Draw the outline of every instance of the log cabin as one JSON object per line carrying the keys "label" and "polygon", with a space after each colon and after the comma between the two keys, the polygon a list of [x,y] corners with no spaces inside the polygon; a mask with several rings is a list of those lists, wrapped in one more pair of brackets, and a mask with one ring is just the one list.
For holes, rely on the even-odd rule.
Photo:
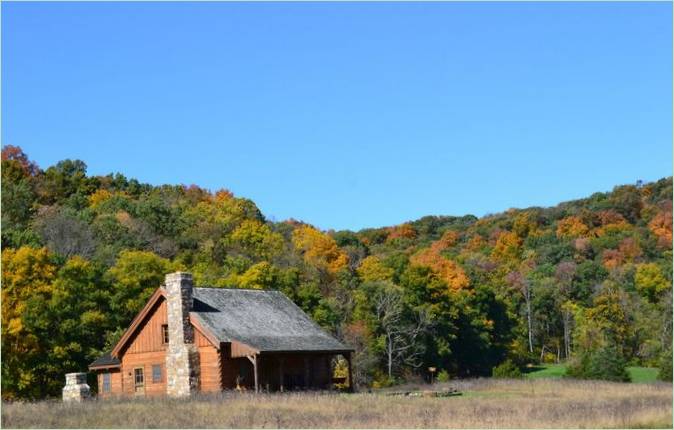
{"label": "log cabin", "polygon": [[102,397],[121,395],[148,396],[156,395],[187,396],[197,392],[216,392],[227,389],[278,391],[301,389],[327,389],[333,386],[332,360],[340,355],[347,360],[348,369],[347,386],[351,388],[351,350],[323,330],[282,293],[277,291],[194,287],[191,274],[181,272],[166,275],[165,284],[156,290],[111,351],[90,364],[89,370],[97,374],[98,395]]}

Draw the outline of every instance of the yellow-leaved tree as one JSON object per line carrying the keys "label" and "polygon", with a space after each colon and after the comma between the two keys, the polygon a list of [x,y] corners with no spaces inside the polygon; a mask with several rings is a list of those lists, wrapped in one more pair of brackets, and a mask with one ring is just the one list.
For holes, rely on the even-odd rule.
{"label": "yellow-leaved tree", "polygon": [[671,288],[671,282],[665,277],[661,268],[655,263],[647,263],[643,264],[638,264],[635,275],[635,285],[637,290],[649,300],[655,302],[659,294]]}
{"label": "yellow-leaved tree", "polygon": [[56,276],[57,266],[52,262],[53,257],[46,248],[22,247],[18,249],[2,249],[2,376],[3,398],[11,398],[17,396],[30,396],[34,385],[38,382],[40,375],[33,365],[44,351],[37,336],[27,329],[23,316],[30,303],[36,301],[45,302],[49,300],[52,292],[52,284]]}
{"label": "yellow-leaved tree", "polygon": [[569,216],[564,218],[558,222],[557,227],[556,234],[558,238],[573,238],[585,236],[589,231],[588,227],[579,217],[575,216]]}
{"label": "yellow-leaved tree", "polygon": [[239,275],[233,275],[230,277],[231,283],[240,287],[240,288],[259,289],[272,289],[275,285],[279,270],[268,262],[264,261],[263,262],[257,263],[248,268],[245,272]]}
{"label": "yellow-leaved tree", "polygon": [[303,256],[306,262],[320,268],[326,269],[329,273],[334,274],[347,266],[349,260],[347,255],[338,246],[332,237],[308,225],[301,225],[294,230],[292,236],[292,242],[295,247]]}
{"label": "yellow-leaved tree", "polygon": [[265,259],[269,259],[279,254],[283,248],[283,238],[279,233],[273,232],[268,225],[264,224],[257,220],[245,220],[234,230],[231,236],[231,240],[250,254],[258,258]]}
{"label": "yellow-leaved tree", "polygon": [[384,265],[378,257],[374,256],[369,256],[362,260],[360,265],[356,271],[363,282],[383,281],[391,279],[394,273],[393,269]]}
{"label": "yellow-leaved tree", "polygon": [[511,264],[513,265],[518,264],[521,252],[522,239],[515,233],[513,232],[504,231],[499,234],[497,238],[493,249],[492,250],[491,257],[496,261],[506,264]]}

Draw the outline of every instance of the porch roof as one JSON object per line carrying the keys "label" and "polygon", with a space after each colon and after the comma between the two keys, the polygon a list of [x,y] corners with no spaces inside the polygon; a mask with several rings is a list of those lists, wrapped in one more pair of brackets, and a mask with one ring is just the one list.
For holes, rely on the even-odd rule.
{"label": "porch roof", "polygon": [[122,364],[118,358],[112,356],[110,352],[107,352],[104,354],[89,365],[89,368],[93,370],[94,369],[115,368],[120,366]]}

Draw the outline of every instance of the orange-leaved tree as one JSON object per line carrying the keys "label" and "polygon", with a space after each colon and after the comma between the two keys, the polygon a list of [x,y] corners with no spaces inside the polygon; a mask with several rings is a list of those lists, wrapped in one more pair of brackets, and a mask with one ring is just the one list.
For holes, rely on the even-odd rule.
{"label": "orange-leaved tree", "polygon": [[334,274],[347,266],[349,260],[347,255],[338,246],[333,238],[311,226],[307,225],[301,225],[294,230],[292,236],[292,241],[294,246],[303,256],[305,261],[310,264],[328,271],[329,273]]}

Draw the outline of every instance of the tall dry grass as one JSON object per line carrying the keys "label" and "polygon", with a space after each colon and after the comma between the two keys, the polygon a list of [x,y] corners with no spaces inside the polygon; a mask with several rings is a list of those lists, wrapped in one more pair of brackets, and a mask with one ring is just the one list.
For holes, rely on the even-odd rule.
{"label": "tall dry grass", "polygon": [[124,400],[94,400],[79,404],[64,404],[59,401],[2,404],[2,428],[302,428],[588,428],[672,427],[672,384],[626,384],[565,380],[492,380],[486,379],[434,385],[434,389],[452,386],[462,391],[463,396],[434,398],[386,396],[384,392],[348,394],[299,393],[295,394],[252,394],[226,393],[183,400],[165,398]]}

